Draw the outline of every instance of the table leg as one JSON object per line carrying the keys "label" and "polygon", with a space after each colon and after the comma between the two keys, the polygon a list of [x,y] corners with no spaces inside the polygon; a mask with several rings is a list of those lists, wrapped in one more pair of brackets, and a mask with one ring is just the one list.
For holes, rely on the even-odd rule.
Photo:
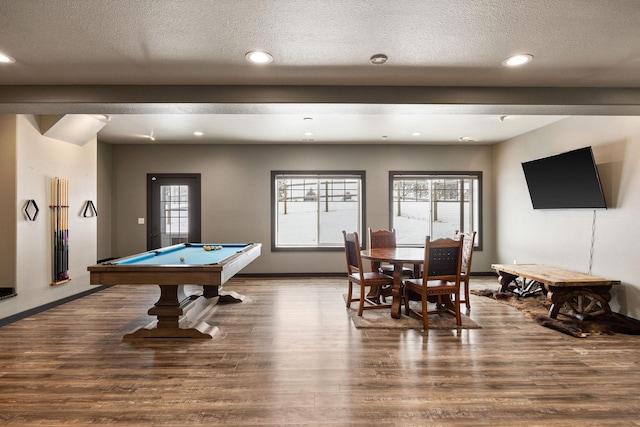
{"label": "table leg", "polygon": [[238,293],[234,291],[224,291],[221,286],[203,286],[203,297],[208,298],[219,297],[219,303],[239,303],[244,301],[245,296]]}
{"label": "table leg", "polygon": [[148,314],[157,316],[158,322],[158,328],[163,329],[174,328],[178,327],[179,318],[184,314],[184,309],[192,300],[190,296],[185,293],[183,285],[160,285],[161,294],[154,307],[148,310]]}
{"label": "table leg", "polygon": [[392,295],[393,299],[392,301],[391,316],[394,318],[401,318],[402,287],[402,281],[403,263],[394,263],[393,284]]}
{"label": "table leg", "polygon": [[519,276],[508,273],[500,271],[498,271],[499,276],[498,277],[498,281],[501,286],[500,292],[505,292],[509,290],[510,286],[516,286],[517,288],[517,284],[513,285],[511,283],[515,283],[515,279]]}
{"label": "table leg", "polygon": [[606,286],[590,287],[586,286],[580,287],[560,287],[546,286],[547,290],[547,297],[552,304],[549,311],[549,317],[556,319],[559,313],[581,320],[588,320],[600,315],[611,314],[611,310],[608,302],[612,299],[609,291],[612,286]]}
{"label": "table leg", "polygon": [[417,263],[418,264],[414,264],[414,277],[412,278],[419,279],[421,276],[421,264]]}
{"label": "table leg", "polygon": [[540,292],[546,293],[546,290],[543,284],[535,280],[522,277],[518,280],[519,276],[514,275],[509,273],[499,272],[498,280],[501,285],[501,289],[500,292],[505,292],[509,291],[514,293],[519,296],[525,297],[534,295]]}
{"label": "table leg", "polygon": [[208,310],[217,303],[217,299],[211,300],[200,298],[200,294],[188,295],[184,292],[184,285],[160,285],[161,294],[158,300],[152,308],[148,310],[148,315],[156,316],[157,321],[146,327],[140,329],[123,337],[124,341],[146,338],[188,338],[211,339],[219,328],[209,325],[201,320]]}
{"label": "table leg", "polygon": [[453,312],[454,314],[456,311],[456,306],[454,302],[451,298],[451,295],[447,294],[448,295],[441,295],[440,301],[441,301],[443,307]]}

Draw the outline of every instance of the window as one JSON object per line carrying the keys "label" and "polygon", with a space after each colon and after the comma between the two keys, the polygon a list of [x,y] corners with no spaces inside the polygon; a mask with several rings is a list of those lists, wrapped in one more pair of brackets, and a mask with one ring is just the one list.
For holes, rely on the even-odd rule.
{"label": "window", "polygon": [[348,172],[331,171],[327,172],[294,172],[272,171],[272,250],[313,249],[340,249],[344,248],[343,230],[362,233],[364,197],[364,171]]}
{"label": "window", "polygon": [[482,172],[390,172],[390,226],[396,229],[398,245],[423,245],[427,235],[434,239],[446,237],[453,237],[456,231],[471,232],[476,231],[476,248],[481,249],[482,234],[481,230],[482,182]]}
{"label": "window", "polygon": [[161,247],[163,247],[175,244],[188,242],[189,223],[188,222],[188,207],[189,195],[188,191],[189,187],[186,185],[160,185],[160,192]]}

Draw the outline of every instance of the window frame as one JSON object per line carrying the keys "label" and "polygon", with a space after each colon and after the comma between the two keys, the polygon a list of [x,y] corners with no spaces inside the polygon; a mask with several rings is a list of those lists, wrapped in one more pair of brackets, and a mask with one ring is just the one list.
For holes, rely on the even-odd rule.
{"label": "window frame", "polygon": [[281,175],[288,175],[301,178],[305,177],[317,176],[319,180],[324,176],[330,177],[345,176],[351,175],[360,178],[360,223],[357,231],[360,236],[363,236],[364,229],[366,222],[366,171],[362,170],[272,170],[270,179],[271,193],[271,252],[334,252],[345,251],[343,242],[336,246],[276,246],[276,237],[277,229],[276,225],[277,217],[277,193],[276,178]]}
{"label": "window frame", "polygon": [[423,177],[426,179],[430,177],[441,177],[445,178],[450,177],[452,178],[466,176],[473,178],[477,178],[478,182],[478,192],[477,196],[478,202],[478,213],[477,211],[478,222],[476,226],[477,230],[463,230],[467,232],[477,231],[477,235],[474,248],[475,251],[482,251],[484,234],[483,229],[483,171],[389,171],[389,180],[388,184],[389,196],[388,200],[389,204],[389,229],[394,228],[394,181],[397,176],[418,177]]}

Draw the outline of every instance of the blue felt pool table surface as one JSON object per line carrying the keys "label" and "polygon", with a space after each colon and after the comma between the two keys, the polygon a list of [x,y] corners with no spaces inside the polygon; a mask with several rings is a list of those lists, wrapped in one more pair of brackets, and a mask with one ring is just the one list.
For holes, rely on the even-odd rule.
{"label": "blue felt pool table surface", "polygon": [[[231,244],[199,243],[189,243],[185,244],[180,244],[154,250],[112,262],[117,265],[214,265],[219,263],[239,252],[246,248],[250,244]],[[207,246],[215,248],[221,248],[207,251],[203,248]],[[180,260],[184,257],[184,261]]]}

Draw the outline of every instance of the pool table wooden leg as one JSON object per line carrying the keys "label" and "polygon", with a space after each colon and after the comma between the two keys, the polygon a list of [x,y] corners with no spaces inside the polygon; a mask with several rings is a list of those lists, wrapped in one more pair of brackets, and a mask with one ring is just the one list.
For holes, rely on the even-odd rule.
{"label": "pool table wooden leg", "polygon": [[203,296],[206,298],[219,297],[219,303],[239,303],[244,301],[245,296],[233,291],[226,291],[222,290],[222,286],[203,286]]}
{"label": "pool table wooden leg", "polygon": [[148,314],[157,317],[157,322],[153,322],[149,325],[124,336],[124,341],[146,338],[185,338],[210,339],[217,333],[218,328],[201,321],[209,310],[217,303],[217,299],[210,299],[200,298],[200,294],[188,295],[184,292],[184,285],[160,285],[161,291],[160,297],[153,307],[148,310]]}

